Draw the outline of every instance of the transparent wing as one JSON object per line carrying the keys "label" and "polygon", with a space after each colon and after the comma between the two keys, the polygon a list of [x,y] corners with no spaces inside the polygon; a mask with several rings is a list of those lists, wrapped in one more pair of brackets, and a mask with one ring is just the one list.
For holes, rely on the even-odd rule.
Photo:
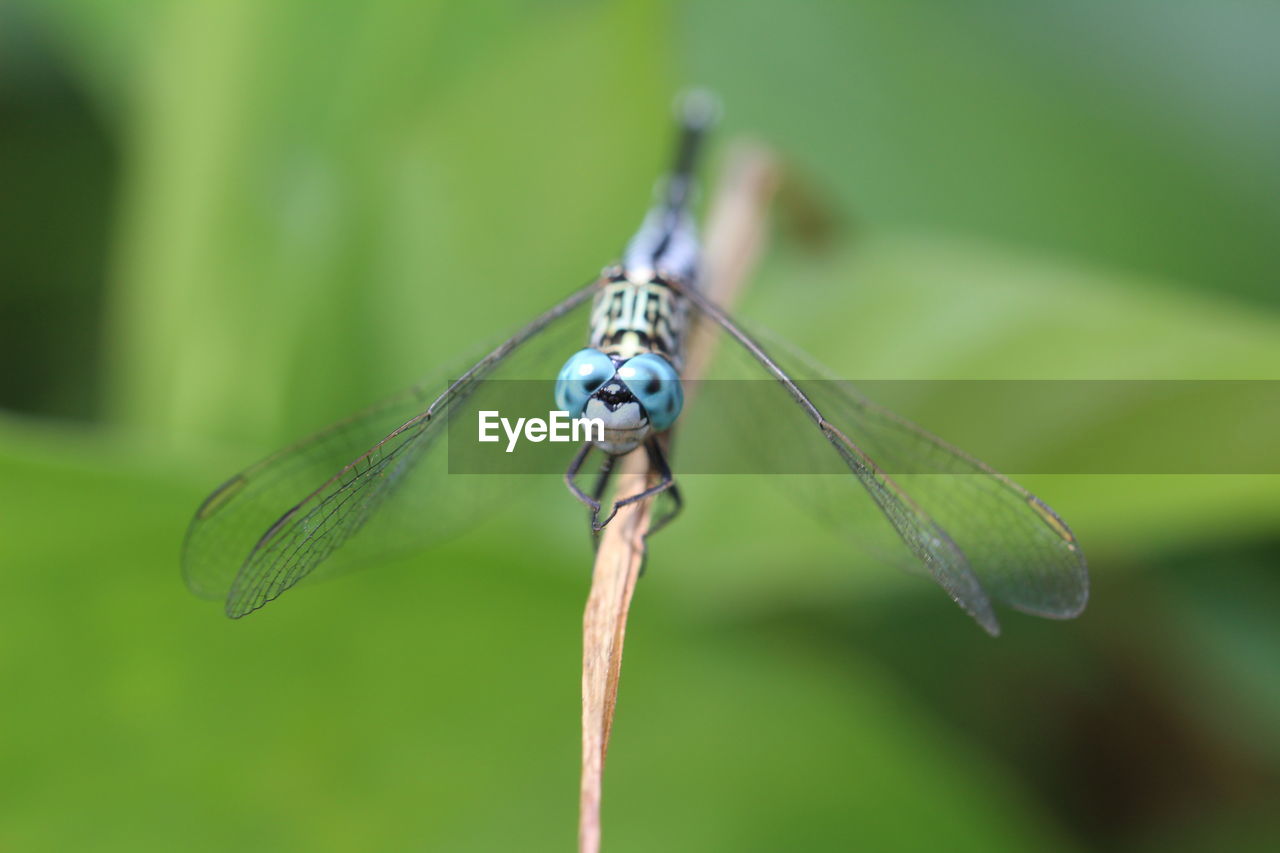
{"label": "transparent wing", "polygon": [[[452,374],[448,382],[427,381],[282,450],[237,474],[212,492],[199,507],[188,529],[182,553],[183,576],[194,593],[208,598],[225,598],[227,614],[236,619],[262,606],[309,575],[366,524],[393,494],[401,504],[405,480],[413,476],[415,545],[446,534],[466,520],[445,472],[444,453],[431,453],[448,433],[445,413],[467,402],[499,365],[550,326],[572,331],[563,320],[592,296],[598,283],[593,282],[541,315],[464,372]],[[558,345],[550,357],[563,359],[565,350]],[[424,472],[422,462],[429,457],[434,463]],[[585,324],[575,330],[585,337]]]}
{"label": "transparent wing", "polygon": [[[720,326],[774,378],[790,399],[774,409],[804,416],[810,435],[816,430],[854,476],[920,566],[989,633],[998,634],[999,625],[992,608],[993,600],[1032,614],[1054,618],[1071,618],[1081,613],[1088,598],[1088,577],[1084,555],[1070,529],[1053,510],[1018,484],[910,422],[862,397],[849,383],[834,380],[803,357],[776,346],[769,352],[701,294],[684,289],[701,314]],[[869,530],[854,513],[833,517],[835,524],[855,526],[860,537]],[[845,506],[834,499],[827,508]]]}

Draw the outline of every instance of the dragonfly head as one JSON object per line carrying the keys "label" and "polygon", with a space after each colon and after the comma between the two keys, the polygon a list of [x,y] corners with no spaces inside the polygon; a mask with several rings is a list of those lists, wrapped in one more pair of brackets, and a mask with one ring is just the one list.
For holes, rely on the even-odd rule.
{"label": "dragonfly head", "polygon": [[674,422],[682,409],[683,395],[677,371],[665,358],[654,353],[645,353],[622,361],[595,349],[587,348],[572,355],[562,368],[556,381],[555,396],[557,406],[574,417],[598,418],[604,422],[604,441],[595,442],[601,450],[612,455],[626,453],[638,446],[652,433],[667,430]]}

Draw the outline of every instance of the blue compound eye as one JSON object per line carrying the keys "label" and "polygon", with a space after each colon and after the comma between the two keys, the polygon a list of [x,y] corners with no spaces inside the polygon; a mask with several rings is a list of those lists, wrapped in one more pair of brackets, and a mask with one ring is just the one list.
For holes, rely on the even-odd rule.
{"label": "blue compound eye", "polygon": [[683,393],[677,372],[664,357],[651,353],[646,353],[630,359],[618,368],[617,375],[624,382],[648,413],[651,425],[656,432],[670,428],[680,413],[683,403]]}
{"label": "blue compound eye", "polygon": [[568,412],[572,418],[580,416],[590,396],[614,376],[615,367],[611,358],[598,350],[587,348],[577,352],[569,358],[559,372],[555,387],[555,400],[559,409]]}

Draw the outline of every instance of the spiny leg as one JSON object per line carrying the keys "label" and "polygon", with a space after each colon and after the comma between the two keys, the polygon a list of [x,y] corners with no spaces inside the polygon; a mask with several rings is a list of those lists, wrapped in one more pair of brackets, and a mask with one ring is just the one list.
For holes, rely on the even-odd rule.
{"label": "spiny leg", "polygon": [[603,497],[611,478],[614,468],[614,464],[617,458],[612,455],[606,454],[597,475],[597,481],[592,496],[598,506]]}
{"label": "spiny leg", "polygon": [[[644,537],[646,544],[642,558],[642,562],[639,576],[643,577],[647,569],[649,553],[647,544],[649,537],[672,521],[683,510],[683,498],[678,483],[673,483],[665,494],[670,495],[673,503],[669,510],[658,516],[651,523],[649,528]],[[660,471],[669,470],[666,455],[670,448],[669,444],[665,450],[661,443],[655,441],[653,449],[649,449],[650,463],[653,469]],[[661,500],[660,498],[655,504],[655,511]]]}
{"label": "spiny leg", "polygon": [[608,488],[614,472],[617,457],[606,453],[599,469],[595,486],[591,495],[597,504],[591,515],[589,530],[593,543],[597,543],[599,530],[596,525],[600,503],[603,499]]}
{"label": "spiny leg", "polygon": [[651,535],[672,521],[683,510],[683,496],[678,484],[674,482],[666,456],[661,443],[656,440],[646,445],[652,467],[657,470],[665,477],[673,479],[668,491],[673,501],[673,505],[671,509],[651,523],[647,536]]}
{"label": "spiny leg", "polygon": [[[675,482],[669,466],[661,449],[657,444],[656,439],[651,438],[645,445],[652,466],[658,469],[661,479],[657,484],[642,491],[614,503],[610,515],[601,522],[593,522],[593,529],[598,531],[607,525],[622,507],[626,506],[662,493],[675,487]],[[669,520],[672,514],[668,514],[668,518],[663,521]]]}
{"label": "spiny leg", "polygon": [[[591,510],[592,529],[597,531],[596,522],[600,508],[599,492],[593,497],[588,495],[579,488],[575,481],[578,474],[593,445],[591,442],[585,442],[572,460],[564,476],[564,480],[569,490],[577,499]],[[602,469],[603,472],[612,467],[611,457]],[[597,490],[600,490],[601,483],[597,481]]]}

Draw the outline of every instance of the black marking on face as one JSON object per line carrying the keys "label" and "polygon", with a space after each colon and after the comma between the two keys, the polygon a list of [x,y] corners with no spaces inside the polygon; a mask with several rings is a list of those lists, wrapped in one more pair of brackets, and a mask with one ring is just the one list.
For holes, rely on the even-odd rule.
{"label": "black marking on face", "polygon": [[595,392],[594,397],[604,404],[611,410],[615,410],[621,406],[636,401],[634,394],[622,382],[612,380]]}

